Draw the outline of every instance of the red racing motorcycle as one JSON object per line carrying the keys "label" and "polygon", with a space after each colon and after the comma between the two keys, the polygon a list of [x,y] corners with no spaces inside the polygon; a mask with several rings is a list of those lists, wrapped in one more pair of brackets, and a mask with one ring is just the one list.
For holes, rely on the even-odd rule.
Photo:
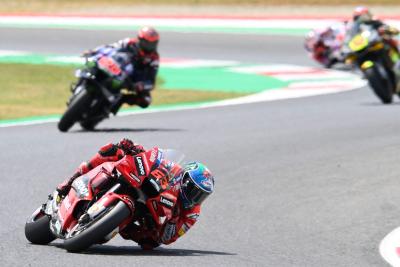
{"label": "red racing motorcycle", "polygon": [[[144,229],[161,229],[164,222],[170,220],[178,196],[166,191],[159,194],[154,192],[155,188],[172,179],[176,179],[176,168],[171,168],[171,163],[180,164],[184,157],[182,153],[175,150],[154,148],[151,150],[134,156],[128,155],[116,162],[110,162],[104,163],[78,178],[73,182],[71,190],[65,198],[60,198],[57,191],[50,195],[46,203],[40,206],[28,219],[25,226],[25,236],[32,244],[48,244],[57,238],[64,239],[64,249],[73,252],[83,251],[94,244],[101,244],[108,241],[128,226],[133,224],[137,227]],[[168,173],[159,173],[160,179],[156,180],[146,179],[151,171],[159,170],[160,165]]]}

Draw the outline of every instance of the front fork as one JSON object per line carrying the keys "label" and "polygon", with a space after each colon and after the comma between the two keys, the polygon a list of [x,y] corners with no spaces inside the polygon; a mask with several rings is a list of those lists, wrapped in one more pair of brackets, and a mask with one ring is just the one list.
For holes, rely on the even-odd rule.
{"label": "front fork", "polygon": [[86,220],[93,220],[107,210],[107,208],[115,204],[116,202],[121,201],[129,208],[131,215],[116,229],[109,235],[110,239],[118,233],[120,229],[124,228],[130,223],[135,212],[135,205],[134,201],[131,196],[122,194],[115,193],[121,186],[120,184],[116,184],[109,190],[87,210],[87,212],[80,217],[78,221],[79,222]]}

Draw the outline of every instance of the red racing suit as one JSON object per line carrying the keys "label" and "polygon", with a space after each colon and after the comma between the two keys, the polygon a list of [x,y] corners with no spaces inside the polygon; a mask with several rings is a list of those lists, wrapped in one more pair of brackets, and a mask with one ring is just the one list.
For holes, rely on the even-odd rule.
{"label": "red racing suit", "polygon": [[[173,216],[169,221],[165,222],[161,231],[156,231],[153,229],[147,229],[137,228],[134,224],[125,228],[120,234],[123,238],[135,241],[144,249],[151,249],[160,245],[161,244],[170,244],[186,233],[196,222],[200,214],[201,205],[196,205],[188,209],[184,209],[181,198],[177,197],[178,200],[174,208]],[[125,139],[116,144],[110,143],[100,148],[99,152],[95,155],[87,162],[82,163],[73,177],[68,180],[68,184],[72,184],[73,180],[81,175],[86,173],[97,166],[105,162],[112,162],[120,160],[128,153],[132,155],[136,155],[145,152],[142,146],[131,142],[133,145],[128,149],[120,145]],[[180,179],[178,178],[168,187],[169,192],[174,195],[179,196],[180,192]],[[182,166],[174,165],[178,168],[175,177],[179,177],[183,172]],[[152,173],[148,176],[151,177]],[[66,184],[65,181],[62,185]]]}

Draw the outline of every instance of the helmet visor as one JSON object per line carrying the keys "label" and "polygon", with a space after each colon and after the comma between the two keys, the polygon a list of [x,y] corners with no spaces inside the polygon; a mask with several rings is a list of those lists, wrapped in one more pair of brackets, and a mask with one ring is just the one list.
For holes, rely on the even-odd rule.
{"label": "helmet visor", "polygon": [[196,185],[190,177],[189,173],[186,173],[183,178],[182,185],[182,191],[186,199],[190,204],[192,206],[199,204],[201,204],[210,194],[210,193],[203,190],[197,185]]}
{"label": "helmet visor", "polygon": [[149,41],[145,39],[139,39],[139,44],[140,48],[147,52],[152,52],[156,50],[157,49],[158,41]]}

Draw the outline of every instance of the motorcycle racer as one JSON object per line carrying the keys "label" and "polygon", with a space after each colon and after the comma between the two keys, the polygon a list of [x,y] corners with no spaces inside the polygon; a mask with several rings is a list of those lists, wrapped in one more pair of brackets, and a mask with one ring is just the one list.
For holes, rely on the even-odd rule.
{"label": "motorcycle racer", "polygon": [[145,151],[142,146],[133,142],[129,139],[124,138],[116,144],[109,143],[100,148],[97,154],[94,155],[90,160],[86,162],[82,162],[74,174],[59,185],[57,186],[57,190],[61,196],[65,196],[69,191],[74,180],[78,177],[88,172],[97,166],[105,162],[113,161],[117,161],[123,158],[126,154],[132,155],[136,155],[140,153]]}
{"label": "motorcycle racer", "polygon": [[159,65],[159,55],[157,51],[157,48],[160,37],[158,32],[152,27],[143,27],[138,32],[137,38],[126,38],[111,44],[101,46],[83,53],[83,56],[88,56],[96,54],[100,49],[108,47],[117,49],[120,52],[125,52],[130,56],[134,70],[132,77],[126,82],[125,86],[130,92],[134,92],[137,94],[125,94],[120,101],[120,102],[115,105],[111,111],[116,114],[119,108],[125,103],[132,105],[137,105],[143,108],[145,108],[149,106],[152,100],[150,92],[154,89]]}
{"label": "motorcycle racer", "polygon": [[[174,206],[172,218],[166,222],[161,230],[156,230],[152,226],[151,220],[147,221],[145,228],[132,224],[122,230],[120,234],[123,238],[135,241],[145,250],[153,249],[161,244],[170,244],[186,233],[196,222],[200,214],[201,203],[213,192],[214,186],[214,179],[207,167],[200,163],[194,162],[181,166],[172,162],[165,162],[155,169],[151,171],[147,178],[147,182],[142,185],[150,185],[150,189],[148,188],[143,189],[148,195],[157,194],[167,191],[178,198],[177,204]],[[147,152],[141,145],[135,143],[128,139],[123,139],[116,144],[108,144],[100,148],[99,152],[88,161],[81,164],[73,176],[65,181],[57,187],[57,190],[62,197],[68,194],[74,180],[104,162],[117,161],[121,159],[126,155],[140,156]],[[174,172],[174,176],[171,180],[165,181],[165,176],[161,175],[168,173],[168,171]]]}
{"label": "motorcycle racer", "polygon": [[[394,66],[393,69],[395,72],[398,80],[400,80],[400,58],[399,43],[394,37],[398,35],[400,32],[397,28],[390,26],[386,24],[382,21],[374,17],[367,7],[359,6],[354,9],[353,14],[352,21],[348,25],[348,31],[351,31],[355,26],[360,25],[366,25],[371,27],[376,30],[379,34],[389,46],[391,48],[390,55]],[[400,89],[400,83],[398,83],[398,88],[398,92]]]}
{"label": "motorcycle racer", "polygon": [[306,36],[304,45],[306,50],[309,52],[311,57],[318,62],[324,66],[328,68],[337,63],[343,62],[343,59],[341,55],[340,51],[343,41],[345,34],[345,26],[344,22],[339,24],[336,24],[323,29],[316,29],[309,32]]}
{"label": "motorcycle racer", "polygon": [[375,18],[374,17],[367,7],[361,6],[359,6],[354,9],[353,14],[352,21],[353,22],[348,25],[350,26],[355,23],[361,24],[365,24],[371,26],[379,32],[389,43],[391,45],[397,50],[398,50],[398,44],[396,40],[392,38],[399,34],[399,30],[386,24],[382,21]]}

